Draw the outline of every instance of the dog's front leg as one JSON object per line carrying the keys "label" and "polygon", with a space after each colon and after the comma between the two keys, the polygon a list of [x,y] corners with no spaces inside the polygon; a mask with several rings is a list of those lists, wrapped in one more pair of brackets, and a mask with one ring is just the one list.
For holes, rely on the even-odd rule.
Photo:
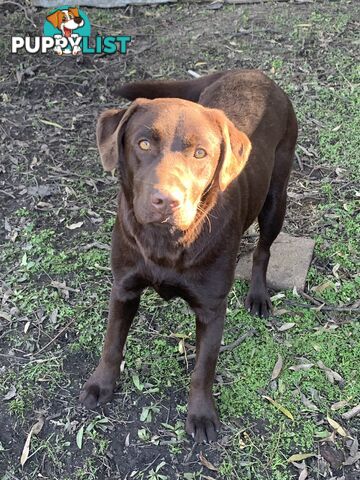
{"label": "dog's front leg", "polygon": [[214,441],[217,437],[217,431],[220,425],[213,397],[212,390],[217,360],[222,337],[226,308],[226,302],[224,302],[211,309],[196,309],[196,362],[191,381],[186,429],[187,433],[193,436],[196,442]]}
{"label": "dog's front leg", "polygon": [[119,288],[114,284],[112,288],[107,329],[101,358],[98,366],[85,384],[80,395],[80,401],[87,407],[93,409],[99,404],[105,403],[111,399],[116,381],[120,373],[120,365],[123,358],[123,351],[130,326],[139,306],[140,296],[126,300],[119,299]]}

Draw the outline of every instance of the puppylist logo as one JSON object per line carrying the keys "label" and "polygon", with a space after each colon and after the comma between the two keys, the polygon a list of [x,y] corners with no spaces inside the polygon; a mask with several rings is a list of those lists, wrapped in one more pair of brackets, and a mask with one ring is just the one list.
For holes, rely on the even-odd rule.
{"label": "puppylist logo", "polygon": [[64,6],[50,11],[45,20],[43,30],[43,36],[29,37],[12,37],[11,52],[15,53],[23,49],[29,53],[46,53],[51,50],[60,55],[97,54],[114,54],[118,52],[121,54],[126,54],[131,37],[126,35],[116,36],[96,36],[93,43],[90,42],[91,25],[87,15],[79,8]]}

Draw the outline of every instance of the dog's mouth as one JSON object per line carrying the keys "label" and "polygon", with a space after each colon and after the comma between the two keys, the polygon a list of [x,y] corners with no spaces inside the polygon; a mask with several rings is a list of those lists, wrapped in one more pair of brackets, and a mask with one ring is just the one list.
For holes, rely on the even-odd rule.
{"label": "dog's mouth", "polygon": [[139,222],[145,224],[150,224],[165,231],[167,230],[171,232],[174,231],[186,231],[191,225],[194,219],[192,214],[191,218],[187,216],[175,211],[164,215],[158,215],[155,213],[146,216],[145,220]]}
{"label": "dog's mouth", "polygon": [[170,227],[174,227],[176,226],[176,222],[173,215],[169,214],[170,215],[161,216],[155,215],[150,218],[148,217],[145,221],[143,220],[142,219],[141,223],[146,224],[151,224],[159,226]]}
{"label": "dog's mouth", "polygon": [[63,28],[64,30],[64,36],[67,38],[71,36],[72,30],[64,26]]}

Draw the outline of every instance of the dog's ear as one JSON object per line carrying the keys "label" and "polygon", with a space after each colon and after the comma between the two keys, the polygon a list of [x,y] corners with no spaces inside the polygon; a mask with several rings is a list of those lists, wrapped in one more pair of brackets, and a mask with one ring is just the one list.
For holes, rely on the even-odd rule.
{"label": "dog's ear", "polygon": [[221,110],[218,110],[214,112],[221,130],[222,136],[219,178],[219,185],[221,190],[224,191],[228,186],[242,171],[248,159],[252,148],[250,140],[245,133],[237,129]]}
{"label": "dog's ear", "polygon": [[115,169],[122,154],[121,150],[123,137],[127,122],[131,116],[140,105],[148,101],[144,99],[138,99],[127,109],[112,109],[104,111],[98,118],[96,131],[97,143],[103,167],[105,171],[111,171]]}
{"label": "dog's ear", "polygon": [[71,13],[75,16],[73,17],[79,17],[79,12],[77,7],[73,7],[68,9],[69,13]]}
{"label": "dog's ear", "polygon": [[57,11],[53,13],[46,17],[46,18],[55,28],[59,28],[62,22],[63,15],[62,11],[58,10]]}
{"label": "dog's ear", "polygon": [[128,109],[110,109],[101,113],[98,119],[96,132],[97,144],[102,164],[105,171],[110,171],[115,169],[117,165],[119,150],[118,145],[120,130],[123,123],[122,121]]}

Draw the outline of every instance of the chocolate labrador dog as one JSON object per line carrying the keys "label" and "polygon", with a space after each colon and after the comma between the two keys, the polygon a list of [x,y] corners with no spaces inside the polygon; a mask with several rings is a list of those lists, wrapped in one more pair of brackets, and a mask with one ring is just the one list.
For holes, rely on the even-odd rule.
{"label": "chocolate labrador dog", "polygon": [[104,170],[119,169],[121,188],[118,201],[118,211],[112,238],[112,270],[114,279],[111,293],[108,326],[100,363],[83,388],[80,400],[90,409],[110,400],[118,376],[127,334],[138,308],[141,294],[145,287],[152,286],[165,300],[179,295],[187,301],[196,315],[196,362],[191,382],[186,430],[198,442],[215,440],[220,424],[211,392],[224,324],[227,296],[232,285],[239,244],[243,232],[258,218],[261,236],[254,254],[251,284],[245,303],[247,309],[253,314],[267,317],[272,306],[266,288],[266,273],[270,255],[270,247],[282,227],[286,205],[286,193],[297,136],[297,121],[289,98],[274,82],[259,71],[244,70],[218,73],[195,80],[148,82],[123,85],[118,93],[134,101],[128,109],[109,109],[100,115],[97,126],[97,142]]}

